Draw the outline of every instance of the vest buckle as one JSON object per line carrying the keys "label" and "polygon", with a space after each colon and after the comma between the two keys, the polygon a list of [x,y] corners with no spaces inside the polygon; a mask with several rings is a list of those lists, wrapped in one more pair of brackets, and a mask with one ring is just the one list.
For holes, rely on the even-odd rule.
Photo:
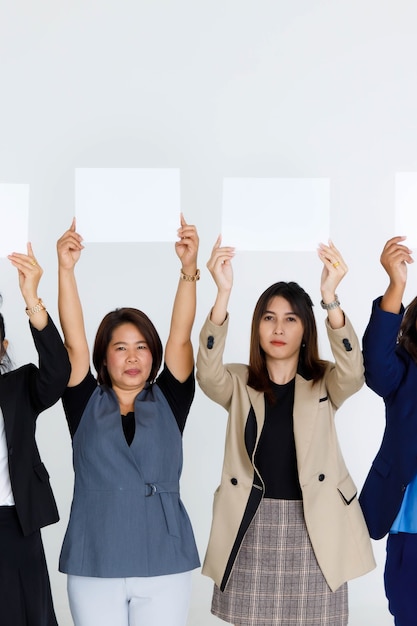
{"label": "vest buckle", "polygon": [[146,486],[149,490],[148,493],[145,494],[146,497],[149,497],[155,495],[157,492],[157,487],[155,484],[151,483],[146,483],[145,487]]}

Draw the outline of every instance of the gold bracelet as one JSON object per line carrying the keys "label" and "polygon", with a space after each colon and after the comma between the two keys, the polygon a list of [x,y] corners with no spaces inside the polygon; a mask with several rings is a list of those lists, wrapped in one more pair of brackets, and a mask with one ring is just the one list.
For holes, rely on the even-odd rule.
{"label": "gold bracelet", "polygon": [[200,271],[201,270],[197,269],[195,275],[191,275],[185,274],[181,267],[180,274],[180,278],[185,281],[190,282],[194,282],[199,280],[200,278]]}
{"label": "gold bracelet", "polygon": [[43,302],[42,299],[39,299],[37,304],[34,306],[30,308],[26,307],[25,311],[26,313],[29,317],[36,313],[41,311],[44,310],[46,311],[46,307],[45,307]]}

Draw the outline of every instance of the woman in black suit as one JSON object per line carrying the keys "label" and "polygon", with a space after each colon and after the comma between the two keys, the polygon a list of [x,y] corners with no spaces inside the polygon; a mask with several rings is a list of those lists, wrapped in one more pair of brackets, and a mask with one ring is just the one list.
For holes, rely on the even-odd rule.
{"label": "woman in black suit", "polygon": [[36,420],[40,412],[51,406],[59,399],[67,384],[70,374],[70,365],[65,347],[37,292],[42,270],[34,257],[30,243],[26,254],[14,253],[8,257],[18,271],[20,289],[25,302],[30,328],[39,357],[39,367],[29,363],[13,371],[8,356],[3,317],[0,313],[0,606],[2,626],[57,626],[52,600],[49,580],[40,531],[42,527],[56,522],[59,518],[47,471],[41,460],[35,439]]}

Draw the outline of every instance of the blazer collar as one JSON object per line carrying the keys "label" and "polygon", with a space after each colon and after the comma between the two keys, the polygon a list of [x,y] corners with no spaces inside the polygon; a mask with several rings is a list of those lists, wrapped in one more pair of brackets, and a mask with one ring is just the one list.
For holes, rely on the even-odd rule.
{"label": "blazer collar", "polygon": [[312,380],[307,380],[298,374],[296,376],[293,416],[293,422],[294,434],[297,456],[297,461],[299,466],[303,461],[308,450],[314,434],[320,399],[320,394],[323,389],[319,383],[313,384]]}
{"label": "blazer collar", "polygon": [[[298,463],[302,462],[309,448],[309,445],[313,437],[322,387],[320,384],[313,385],[312,381],[304,378],[299,374],[296,374],[293,416],[294,432]],[[255,447],[257,447],[264,423],[265,419],[265,405],[264,394],[247,386],[247,390],[255,415],[257,423],[257,437]]]}
{"label": "blazer collar", "polygon": [[265,417],[265,400],[264,393],[257,391],[250,387],[246,386],[247,390],[250,400],[252,406],[255,414],[257,425],[257,433],[254,451],[257,449],[258,444],[261,433],[264,425]]}
{"label": "blazer collar", "polygon": [[16,394],[8,392],[8,386],[11,381],[7,381],[3,374],[0,378],[0,404],[3,415],[5,427],[6,437],[8,442],[11,442],[14,424],[14,418],[16,407]]}

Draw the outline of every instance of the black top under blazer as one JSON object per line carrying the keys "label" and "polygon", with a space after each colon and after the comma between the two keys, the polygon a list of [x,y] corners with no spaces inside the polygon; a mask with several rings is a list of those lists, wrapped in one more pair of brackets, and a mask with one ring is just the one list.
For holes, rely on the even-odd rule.
{"label": "black top under blazer", "polygon": [[10,479],[18,518],[25,537],[43,527],[58,521],[59,517],[47,470],[41,460],[35,438],[36,420],[41,412],[54,404],[59,399],[66,387],[70,376],[71,368],[66,348],[52,320],[48,316],[48,325],[40,331],[29,325],[39,357],[39,366],[30,363],[0,376],[0,406],[3,414],[7,444]]}

